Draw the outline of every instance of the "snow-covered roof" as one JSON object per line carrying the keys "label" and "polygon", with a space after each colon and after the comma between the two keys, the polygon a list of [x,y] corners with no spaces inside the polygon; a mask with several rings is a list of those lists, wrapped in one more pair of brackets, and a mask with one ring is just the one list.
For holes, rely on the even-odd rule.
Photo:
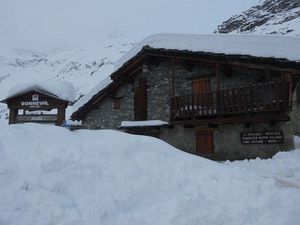
{"label": "snow-covered roof", "polygon": [[73,112],[75,112],[81,107],[87,103],[91,98],[102,90],[109,85],[112,81],[109,76],[107,78],[103,80],[97,85],[88,93],[78,100],[73,106]]}
{"label": "snow-covered roof", "polygon": [[[118,70],[128,61],[139,53],[143,47],[148,46],[155,49],[159,49],[178,50],[196,52],[202,52],[232,55],[248,55],[258,57],[262,57],[284,58],[291,61],[300,62],[300,38],[296,38],[284,36],[268,35],[260,35],[214,34],[201,35],[189,34],[158,34],[147,37],[143,40],[117,61],[115,64],[114,73]],[[97,94],[110,84],[113,81],[108,77],[97,85],[94,89],[83,97],[74,105],[73,112],[75,112],[81,108]]]}
{"label": "snow-covered roof", "polygon": [[159,120],[148,120],[144,121],[122,121],[120,127],[120,128],[125,127],[123,128],[128,127],[142,127],[157,126],[161,126],[168,125],[168,122],[163,121]]}
{"label": "snow-covered roof", "polygon": [[6,99],[14,97],[25,93],[32,90],[43,92],[54,95],[55,96],[63,100],[70,101],[68,102],[73,102],[76,98],[76,92],[74,87],[70,82],[62,81],[46,81],[42,82],[33,82],[20,84],[15,86],[11,88],[6,97]]}
{"label": "snow-covered roof", "polygon": [[195,52],[203,52],[224,54],[247,55],[258,57],[265,57],[284,58],[293,61],[300,61],[300,38],[272,35],[258,35],[216,34],[201,35],[189,34],[156,34],[146,38],[139,43],[115,63],[115,71],[119,69],[122,65],[137,54],[145,45],[156,49],[185,50]]}

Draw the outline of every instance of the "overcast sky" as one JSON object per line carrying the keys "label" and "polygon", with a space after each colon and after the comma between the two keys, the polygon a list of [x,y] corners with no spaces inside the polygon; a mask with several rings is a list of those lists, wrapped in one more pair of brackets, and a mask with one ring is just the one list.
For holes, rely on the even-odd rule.
{"label": "overcast sky", "polygon": [[123,33],[138,39],[154,33],[168,32],[185,33],[212,33],[218,24],[231,16],[244,10],[259,2],[259,0],[153,0],[149,1],[143,0],[110,0],[106,1],[100,0],[0,0],[0,39],[2,44],[16,46],[25,44],[34,46],[47,47],[57,46],[62,44],[77,45],[106,38],[110,33]]}

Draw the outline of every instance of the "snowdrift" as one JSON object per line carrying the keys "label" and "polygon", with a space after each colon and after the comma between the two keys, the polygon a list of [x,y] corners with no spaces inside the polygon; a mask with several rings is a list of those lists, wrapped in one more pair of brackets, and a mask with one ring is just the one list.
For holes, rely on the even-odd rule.
{"label": "snowdrift", "polygon": [[288,153],[281,153],[271,160],[257,160],[232,163],[218,163],[182,152],[155,138],[131,135],[115,131],[105,130],[72,132],[59,127],[31,124],[0,127],[0,224],[11,225],[53,224],[76,225],[142,225],[146,224],[165,225],[221,225],[251,225],[298,225],[300,220],[300,150]]}
{"label": "snowdrift", "polygon": [[61,81],[55,80],[57,81],[51,80],[53,81],[44,81],[28,83],[23,83],[15,86],[11,88],[6,97],[7,98],[12,98],[19,95],[23,94],[29,91],[34,90],[42,91],[48,93],[53,94],[62,99],[71,102],[75,101],[76,97],[76,92],[74,87],[72,83],[65,81]]}

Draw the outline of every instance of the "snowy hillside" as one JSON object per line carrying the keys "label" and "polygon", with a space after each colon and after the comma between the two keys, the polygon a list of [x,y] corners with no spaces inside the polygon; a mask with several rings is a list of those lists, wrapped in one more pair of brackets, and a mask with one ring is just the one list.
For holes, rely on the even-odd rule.
{"label": "snowy hillside", "polygon": [[231,18],[219,25],[216,31],[218,33],[242,33],[265,34],[279,34],[295,36],[300,36],[300,0],[264,0],[257,5],[253,7],[239,15],[232,16]]}
{"label": "snowy hillside", "polygon": [[298,225],[300,220],[299,208],[300,196],[300,149],[287,153],[280,153],[271,160],[253,160],[222,164],[185,153],[175,149],[161,140],[149,137],[131,135],[119,132],[106,130],[90,131],[84,130],[72,132],[60,127],[31,124],[4,126],[0,133],[0,224],[11,225],[30,225],[34,224],[45,225],[51,224],[94,225],[98,224],[113,225],[144,225],[148,224],[163,225],[262,225]]}
{"label": "snowy hillside", "polygon": [[[94,86],[105,78],[110,75],[114,67],[114,62],[130,49],[135,43],[128,41],[124,38],[122,40],[114,38],[102,42],[94,43],[73,49],[62,49],[59,51],[48,53],[33,52],[33,51],[22,49],[16,49],[8,54],[4,55],[0,55],[0,100],[4,99],[7,95],[11,88],[17,85],[34,81],[63,80],[69,81],[75,86],[77,94],[77,98],[89,92]],[[7,116],[6,105],[0,103],[0,119]]]}
{"label": "snowy hillside", "polygon": [[67,80],[73,83],[76,88],[79,95],[84,94],[91,89],[91,87],[107,76],[112,70],[115,61],[133,46],[133,43],[112,39],[105,42],[94,43],[80,48],[61,50],[57,52],[47,54],[43,53],[29,51],[22,49],[18,49],[12,54],[8,56],[4,55],[0,55],[0,65],[1,69],[0,74],[0,82],[1,88],[0,95],[0,99],[5,97],[11,87],[15,85],[36,80]]}

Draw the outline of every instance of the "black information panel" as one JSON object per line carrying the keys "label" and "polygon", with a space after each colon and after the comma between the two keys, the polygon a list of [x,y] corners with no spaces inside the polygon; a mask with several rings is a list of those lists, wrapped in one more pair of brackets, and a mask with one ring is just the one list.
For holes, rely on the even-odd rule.
{"label": "black information panel", "polygon": [[240,134],[242,144],[278,144],[283,143],[284,140],[283,133],[282,131],[266,131],[264,132],[244,132]]}

